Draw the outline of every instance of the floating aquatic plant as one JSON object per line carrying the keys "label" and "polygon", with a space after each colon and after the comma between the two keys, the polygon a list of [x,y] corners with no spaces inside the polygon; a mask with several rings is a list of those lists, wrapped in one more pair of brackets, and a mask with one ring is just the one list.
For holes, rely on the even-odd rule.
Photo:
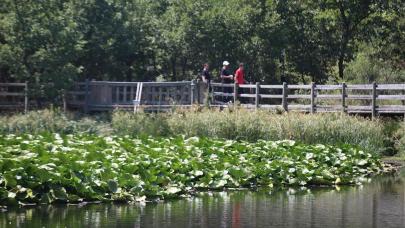
{"label": "floating aquatic plant", "polygon": [[51,134],[32,135],[28,134],[20,135],[7,134],[0,137],[0,204],[70,202],[99,200],[106,201],[141,201],[147,199],[161,199],[190,194],[198,190],[249,187],[256,186],[269,187],[286,185],[292,186],[352,184],[362,181],[366,177],[381,171],[381,164],[376,156],[353,146],[304,145],[291,140],[277,141],[268,141],[260,140],[254,143],[239,141],[192,137],[158,138],[147,137],[143,138],[121,137],[116,136],[106,137],[84,134],[67,135]]}

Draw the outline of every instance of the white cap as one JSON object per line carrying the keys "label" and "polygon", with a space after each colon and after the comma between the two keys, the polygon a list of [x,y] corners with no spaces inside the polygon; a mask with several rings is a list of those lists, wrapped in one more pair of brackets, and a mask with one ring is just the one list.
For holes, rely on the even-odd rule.
{"label": "white cap", "polygon": [[224,61],[223,64],[224,66],[228,66],[230,63],[228,61]]}

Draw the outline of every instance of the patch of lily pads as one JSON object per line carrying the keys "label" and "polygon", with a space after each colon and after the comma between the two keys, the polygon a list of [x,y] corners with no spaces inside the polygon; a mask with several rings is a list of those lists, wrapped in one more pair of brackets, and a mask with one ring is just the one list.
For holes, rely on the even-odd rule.
{"label": "patch of lily pads", "polygon": [[330,185],[353,184],[360,183],[370,176],[379,173],[383,170],[382,165],[377,156],[353,146],[343,145],[338,147],[325,145],[307,145],[288,140],[282,141],[268,141],[260,140],[254,143],[239,141],[191,137],[159,138],[106,137],[82,134],[74,135],[45,134],[39,135],[10,135],[0,135],[0,205],[43,203],[47,204],[56,202],[71,203],[86,201],[142,201],[150,199],[164,199],[190,195],[200,190],[232,188],[290,186]]}

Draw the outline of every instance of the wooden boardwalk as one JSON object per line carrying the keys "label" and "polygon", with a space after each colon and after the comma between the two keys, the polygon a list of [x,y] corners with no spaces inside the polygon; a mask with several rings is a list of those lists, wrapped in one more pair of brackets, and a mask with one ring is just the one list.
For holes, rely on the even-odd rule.
{"label": "wooden boardwalk", "polygon": [[[353,84],[321,85],[316,84],[302,85],[290,85],[286,83],[280,85],[248,84],[244,85],[213,83],[208,104],[212,107],[227,107],[234,104],[251,109],[270,109],[311,113],[324,112],[342,112],[356,114],[365,113],[375,117],[381,114],[405,114],[405,84]],[[66,107],[80,109],[86,112],[97,111],[104,111],[116,109],[148,109],[156,111],[170,110],[179,107],[184,108],[196,105],[207,105],[206,100],[208,92],[207,85],[202,82],[191,81],[171,82],[121,82],[99,81],[87,81],[85,82],[75,83],[71,90],[64,94]],[[29,85],[25,83],[0,83],[0,109],[10,108],[14,109],[19,108],[26,111],[29,107],[29,99],[28,95]]]}
{"label": "wooden boardwalk", "polygon": [[[336,85],[318,85],[313,83],[309,85],[289,85],[285,83],[282,85],[262,85],[258,83],[254,85],[226,85],[213,83],[213,94],[214,98],[224,96],[232,98],[234,103],[240,101],[242,102],[241,106],[252,108],[282,109],[286,111],[298,111],[311,113],[322,112],[370,113],[374,118],[376,115],[385,113],[390,114],[400,114],[405,113],[405,84],[355,84],[353,85],[344,83]],[[232,93],[222,93],[224,85],[232,88]]]}
{"label": "wooden boardwalk", "polygon": [[[232,104],[237,104],[243,107],[253,109],[279,109],[287,111],[295,111],[311,113],[322,112],[343,112],[356,114],[361,113],[369,114],[374,117],[380,114],[405,114],[405,84],[354,84],[318,85],[313,83],[308,85],[290,85],[285,83],[281,85],[263,85],[259,83],[242,85],[230,84],[212,83],[211,99],[210,106],[215,107],[226,107]],[[109,82],[89,81],[85,83],[77,83],[76,90],[70,92],[67,100],[68,106],[82,108],[88,111],[101,110],[111,110],[117,108],[133,109],[135,105],[145,109],[162,110],[172,109],[178,107],[190,107],[194,105],[206,105],[207,86],[203,83],[194,81],[172,82],[144,82],[139,86],[140,82]],[[227,104],[223,101],[232,101]]]}

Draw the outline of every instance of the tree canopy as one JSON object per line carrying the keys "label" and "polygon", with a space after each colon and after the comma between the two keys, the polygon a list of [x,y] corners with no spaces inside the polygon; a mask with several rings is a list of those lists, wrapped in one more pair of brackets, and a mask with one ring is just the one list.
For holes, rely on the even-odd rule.
{"label": "tree canopy", "polygon": [[87,79],[137,81],[171,80],[188,80],[196,77],[203,63],[209,62],[215,77],[223,60],[228,60],[235,69],[238,62],[244,62],[247,70],[247,80],[268,83],[306,83],[313,81],[319,83],[349,81],[366,83],[371,81],[392,82],[405,82],[404,37],[405,25],[404,2],[399,0],[300,0],[100,0],[2,0],[0,7],[0,82],[27,81],[36,86],[36,93],[48,92],[46,85],[51,83],[53,88],[63,89],[73,82]]}

